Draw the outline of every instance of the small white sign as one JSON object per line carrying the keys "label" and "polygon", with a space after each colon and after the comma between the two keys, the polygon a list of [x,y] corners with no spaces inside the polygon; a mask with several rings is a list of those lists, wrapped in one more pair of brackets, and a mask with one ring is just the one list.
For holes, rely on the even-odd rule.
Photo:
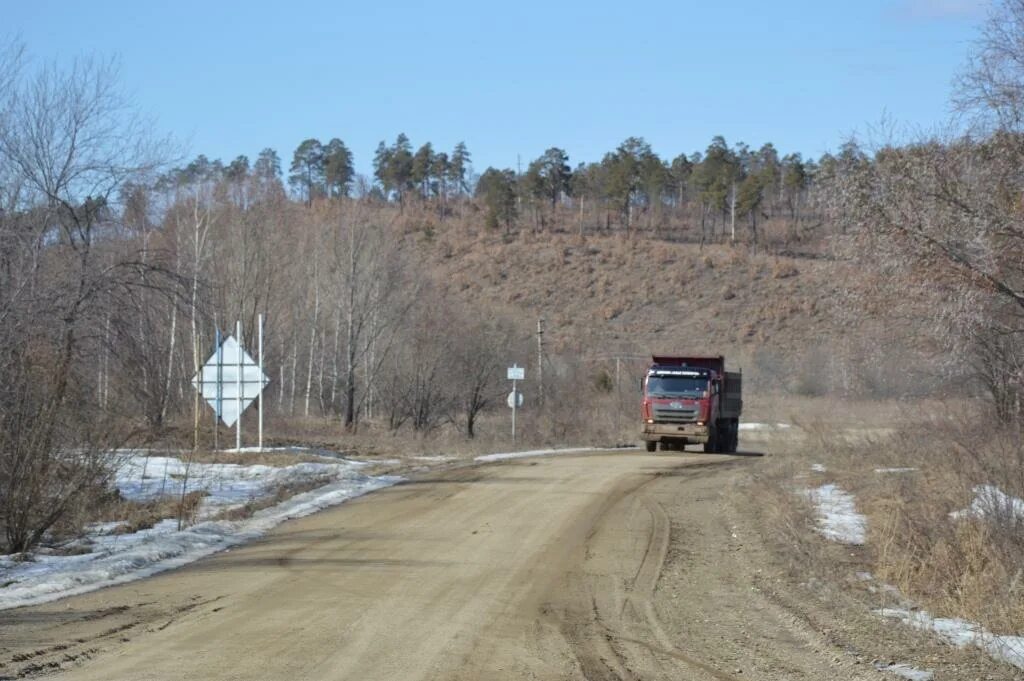
{"label": "small white sign", "polygon": [[507,376],[508,380],[525,380],[525,368],[521,367],[514,366],[508,368],[508,372]]}
{"label": "small white sign", "polygon": [[507,403],[510,408],[522,408],[524,399],[523,397],[523,393],[517,390],[508,394],[507,399]]}

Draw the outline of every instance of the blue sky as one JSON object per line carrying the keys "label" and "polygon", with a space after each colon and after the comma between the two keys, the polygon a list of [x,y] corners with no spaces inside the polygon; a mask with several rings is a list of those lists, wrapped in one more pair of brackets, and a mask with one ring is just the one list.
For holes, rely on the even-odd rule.
{"label": "blue sky", "polygon": [[227,2],[9,1],[2,11],[6,31],[21,37],[36,60],[65,60],[82,53],[119,57],[125,86],[162,132],[173,134],[194,154],[226,160],[273,146],[287,164],[301,139],[340,137],[354,152],[358,171],[369,173],[376,143],[405,131],[415,146],[429,140],[442,151],[465,139],[478,172],[490,165],[514,168],[519,154],[524,165],[552,145],[567,149],[572,163],[597,160],[629,135],[643,136],[665,157],[704,149],[714,134],[755,146],[770,140],[782,151],[817,156],[885,116],[908,126],[928,128],[948,118],[950,86],[985,15],[985,0],[743,1],[521,2],[332,2],[313,0]]}

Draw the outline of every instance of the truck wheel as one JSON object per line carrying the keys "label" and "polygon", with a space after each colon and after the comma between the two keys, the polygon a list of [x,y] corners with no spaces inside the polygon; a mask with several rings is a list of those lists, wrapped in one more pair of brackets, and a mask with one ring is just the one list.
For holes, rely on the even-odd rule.
{"label": "truck wheel", "polygon": [[716,453],[720,451],[719,444],[719,432],[717,428],[711,428],[708,441],[704,443],[704,453]]}
{"label": "truck wheel", "polygon": [[655,452],[657,445],[657,441],[645,441],[645,448],[647,452]]}
{"label": "truck wheel", "polygon": [[729,451],[731,453],[736,453],[738,446],[738,421],[734,421],[730,426]]}

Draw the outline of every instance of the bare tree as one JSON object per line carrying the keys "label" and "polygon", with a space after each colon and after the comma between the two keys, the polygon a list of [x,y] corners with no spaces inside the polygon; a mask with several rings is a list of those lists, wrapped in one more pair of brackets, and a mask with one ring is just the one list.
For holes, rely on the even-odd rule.
{"label": "bare tree", "polygon": [[367,384],[372,384],[372,374],[385,358],[388,343],[404,313],[408,310],[415,298],[415,284],[407,276],[411,265],[404,260],[388,224],[381,224],[372,218],[366,206],[345,203],[335,223],[336,229],[333,235],[333,268],[336,282],[335,297],[338,313],[342,316],[343,352],[340,380],[342,397],[344,401],[344,425],[350,429],[356,426],[359,403],[366,396],[358,394],[358,376],[360,371],[367,371]]}
{"label": "bare tree", "polygon": [[40,541],[47,531],[85,501],[89,492],[103,486],[111,471],[111,452],[127,435],[96,407],[93,370],[111,313],[126,308],[125,301],[145,288],[174,291],[170,278],[147,277],[147,272],[161,272],[158,263],[118,251],[119,218],[116,193],[127,181],[144,179],[161,162],[151,136],[117,88],[116,71],[110,63],[80,60],[65,71],[46,65],[29,79],[14,79],[8,88],[0,134],[0,163],[4,177],[16,177],[22,188],[17,201],[0,220],[5,246],[16,250],[0,274],[0,353],[0,381],[4,386],[0,400],[0,521],[9,551],[24,551]]}
{"label": "bare tree", "polygon": [[1024,139],[1015,133],[1000,132],[978,141],[969,137],[929,138],[901,146],[883,146],[870,159],[865,156],[843,173],[832,177],[836,216],[847,227],[847,254],[888,275],[886,287],[877,289],[891,309],[913,305],[928,305],[919,318],[929,320],[942,348],[965,357],[974,357],[1003,376],[997,380],[982,377],[987,388],[1011,391],[1007,394],[992,394],[995,403],[1018,402],[1024,382],[1015,353],[1024,330],[1024,228],[1020,210],[1019,189],[1024,183]]}
{"label": "bare tree", "polygon": [[513,336],[513,331],[496,320],[481,321],[465,319],[449,326],[449,331],[444,340],[448,357],[447,382],[452,392],[450,402],[451,418],[470,440],[475,437],[478,417],[497,402],[503,393],[502,369],[509,355],[509,338]]}
{"label": "bare tree", "polygon": [[974,42],[966,67],[957,78],[954,103],[959,111],[970,116],[986,129],[996,128],[1019,132],[1024,124],[1024,0],[998,0],[991,8],[979,38]]}

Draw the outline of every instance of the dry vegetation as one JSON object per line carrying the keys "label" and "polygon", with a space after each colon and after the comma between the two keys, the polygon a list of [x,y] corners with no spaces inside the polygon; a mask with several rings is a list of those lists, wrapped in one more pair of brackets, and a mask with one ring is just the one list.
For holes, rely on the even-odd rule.
{"label": "dry vegetation", "polygon": [[[779,554],[800,582],[813,578],[851,585],[869,607],[900,605],[904,598],[938,616],[967,618],[996,633],[1012,634],[1024,631],[1024,531],[1024,520],[1007,505],[998,505],[983,517],[950,515],[971,507],[978,485],[992,485],[1011,497],[1024,498],[1024,447],[1018,434],[978,425],[983,408],[971,403],[886,405],[830,402],[834,413],[799,419],[800,435],[774,441],[770,450],[780,452],[762,468],[752,489]],[[868,519],[865,545],[851,546],[829,541],[819,533],[816,513],[802,491],[832,482],[855,497],[857,509]],[[874,581],[856,577],[863,571],[873,574]]]}

